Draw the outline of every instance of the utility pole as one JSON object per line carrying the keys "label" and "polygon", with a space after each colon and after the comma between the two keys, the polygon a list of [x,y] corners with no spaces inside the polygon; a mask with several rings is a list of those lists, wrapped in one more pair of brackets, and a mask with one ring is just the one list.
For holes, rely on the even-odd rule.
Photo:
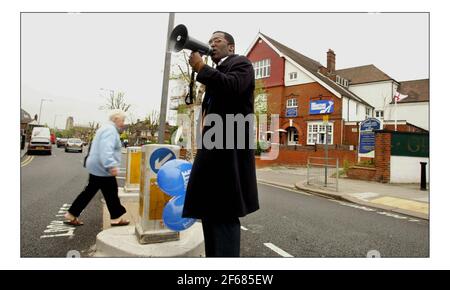
{"label": "utility pole", "polygon": [[39,114],[38,119],[38,123],[39,125],[42,118],[41,117],[42,108],[42,105],[44,101],[48,101],[52,102],[52,100],[50,99],[41,99],[40,106]]}
{"label": "utility pole", "polygon": [[166,117],[167,110],[168,90],[169,81],[170,73],[171,53],[169,50],[169,38],[174,26],[174,13],[169,13],[169,18],[167,36],[166,42],[165,59],[164,71],[162,91],[160,111],[160,118],[158,134],[158,144],[164,144],[165,131]]}

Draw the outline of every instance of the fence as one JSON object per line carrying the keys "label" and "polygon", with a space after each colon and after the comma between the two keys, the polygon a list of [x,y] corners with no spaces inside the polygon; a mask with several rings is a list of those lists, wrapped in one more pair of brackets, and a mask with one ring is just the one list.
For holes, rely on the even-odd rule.
{"label": "fence", "polygon": [[329,188],[334,189],[338,192],[339,172],[339,159],[337,158],[312,157],[308,157],[307,166],[307,185],[313,185],[320,186]]}

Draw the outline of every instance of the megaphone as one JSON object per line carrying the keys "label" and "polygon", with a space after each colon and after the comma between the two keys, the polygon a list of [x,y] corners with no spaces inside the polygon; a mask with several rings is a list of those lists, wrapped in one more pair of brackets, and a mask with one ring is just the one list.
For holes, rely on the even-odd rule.
{"label": "megaphone", "polygon": [[169,48],[171,51],[178,52],[183,49],[188,49],[195,52],[198,52],[203,55],[212,55],[212,50],[208,45],[203,43],[188,35],[188,31],[186,25],[180,24],[173,29],[170,36],[169,41]]}

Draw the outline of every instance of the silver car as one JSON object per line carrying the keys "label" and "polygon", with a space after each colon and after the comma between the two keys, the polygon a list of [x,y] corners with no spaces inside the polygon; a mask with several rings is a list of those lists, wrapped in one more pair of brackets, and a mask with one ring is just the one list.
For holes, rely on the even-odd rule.
{"label": "silver car", "polygon": [[83,147],[83,143],[80,139],[76,138],[71,138],[69,139],[68,139],[65,145],[65,152],[73,151],[80,152],[81,154]]}

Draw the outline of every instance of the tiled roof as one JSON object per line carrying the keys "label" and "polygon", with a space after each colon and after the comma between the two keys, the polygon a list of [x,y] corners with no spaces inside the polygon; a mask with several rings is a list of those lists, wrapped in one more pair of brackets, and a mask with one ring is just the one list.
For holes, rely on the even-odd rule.
{"label": "tiled roof", "polygon": [[282,53],[290,58],[298,64],[303,67],[323,82],[339,93],[344,96],[362,103],[368,106],[373,107],[365,101],[347,89],[337,84],[337,83],[320,73],[319,72],[319,68],[323,67],[320,63],[312,59],[307,57],[300,53],[290,48],[271,38],[264,34],[260,33],[264,38],[268,41]]}
{"label": "tiled roof", "polygon": [[344,69],[336,70],[335,74],[350,81],[351,86],[352,85],[364,83],[384,81],[393,80],[392,78],[372,64],[368,65],[361,66],[348,68]]}
{"label": "tiled roof", "polygon": [[421,102],[425,102],[429,101],[429,79],[422,79],[418,80],[405,81],[401,82],[398,90],[401,94],[408,95],[408,97],[398,102],[398,103]]}

